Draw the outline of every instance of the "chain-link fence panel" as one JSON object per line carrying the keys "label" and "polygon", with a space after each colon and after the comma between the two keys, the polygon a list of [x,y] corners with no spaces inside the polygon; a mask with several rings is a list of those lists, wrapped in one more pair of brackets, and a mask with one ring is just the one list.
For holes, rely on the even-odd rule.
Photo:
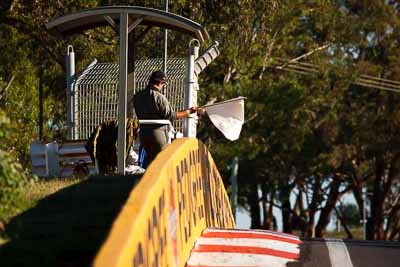
{"label": "chain-link fence panel", "polygon": [[[119,76],[119,65],[116,63],[100,63],[93,61],[79,76],[74,84],[74,89],[75,93],[74,98],[74,139],[87,139],[96,126],[107,120],[117,119],[118,115],[118,98]],[[176,111],[184,109],[185,89],[186,63],[186,59],[178,59],[170,58],[167,63],[168,68],[167,75],[168,85],[164,88],[162,93],[166,95],[172,106]],[[157,70],[162,69],[163,59],[148,59],[146,60],[137,60],[135,63],[135,71],[134,76],[135,84],[134,88],[128,88],[128,114],[133,115],[133,97],[136,91],[144,89],[152,72]],[[182,121],[176,121],[172,123],[176,131],[182,132]]]}

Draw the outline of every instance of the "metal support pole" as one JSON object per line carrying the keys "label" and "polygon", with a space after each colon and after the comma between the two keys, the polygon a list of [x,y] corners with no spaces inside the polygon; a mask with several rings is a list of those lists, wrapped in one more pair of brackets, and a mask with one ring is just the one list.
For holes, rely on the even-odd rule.
{"label": "metal support pole", "polygon": [[39,110],[38,127],[38,132],[39,140],[42,140],[43,138],[43,66],[40,66],[39,73],[39,81],[38,85],[39,93]]}
{"label": "metal support pole", "polygon": [[238,157],[235,156],[232,163],[231,168],[231,175],[230,180],[231,184],[231,188],[230,203],[232,212],[236,222],[236,212],[237,202],[238,186],[237,182],[238,166]]}
{"label": "metal support pole", "polygon": [[[195,39],[190,42],[189,47],[189,56],[187,66],[187,74],[186,76],[187,80],[185,90],[185,110],[193,106],[197,106],[197,93],[198,89],[197,78],[195,74],[195,61],[199,54],[199,41]],[[197,115],[193,114],[184,120],[183,135],[186,137],[196,137],[196,131]]]}
{"label": "metal support pole", "polygon": [[127,73],[128,51],[128,13],[123,11],[120,15],[120,25],[119,40],[120,44],[119,73],[119,89],[118,96],[119,94],[118,117],[118,166],[117,170],[119,174],[123,175],[125,174],[126,144],[126,119],[127,91]]}
{"label": "metal support pole", "polygon": [[362,220],[363,224],[363,240],[366,240],[366,200],[367,194],[366,189],[364,186],[362,189],[363,205],[363,216]]}
{"label": "metal support pole", "polygon": [[127,115],[129,118],[133,118],[135,116],[134,113],[133,96],[136,91],[135,72],[135,63],[136,57],[135,59],[136,51],[136,44],[135,46],[136,38],[135,32],[134,30],[128,34],[128,76],[127,85],[129,92],[128,94],[129,98],[127,101]]}
{"label": "metal support pole", "polygon": [[75,72],[75,55],[73,49],[73,48],[70,44],[67,48],[66,64],[67,68],[67,75],[66,79],[67,85],[66,89],[67,101],[67,119],[68,135],[68,139],[70,140],[74,139],[74,92],[73,87]]}
{"label": "metal support pole", "polygon": [[[165,27],[164,29],[164,46],[163,63],[163,71],[166,75],[167,73],[167,62],[168,44],[168,31]],[[165,4],[164,8],[165,12],[168,12],[168,0],[165,0]]]}

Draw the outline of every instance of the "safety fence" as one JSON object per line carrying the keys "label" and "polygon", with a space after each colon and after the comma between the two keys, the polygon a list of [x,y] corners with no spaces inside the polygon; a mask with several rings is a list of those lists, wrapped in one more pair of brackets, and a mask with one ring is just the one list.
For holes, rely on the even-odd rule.
{"label": "safety fence", "polygon": [[228,198],[221,177],[213,160],[205,145],[195,138],[184,138],[176,140],[157,156],[133,190],[113,225],[108,237],[102,246],[92,265],[96,267],[111,266],[184,266],[195,241],[207,227],[231,228],[235,226]]}
{"label": "safety fence", "polygon": [[[119,68],[118,63],[101,63],[94,60],[77,78],[74,84],[74,108],[73,112],[74,128],[73,139],[88,139],[94,128],[103,122],[108,120],[117,119],[118,109]],[[186,62],[185,58],[170,58],[168,61],[168,86],[163,92],[175,110],[184,110]],[[155,59],[137,60],[135,63],[135,69],[134,76],[135,86],[128,88],[128,110],[129,117],[133,116],[133,98],[135,93],[140,90],[146,88],[151,73],[156,70],[162,69],[163,61],[160,57]],[[182,121],[177,120],[172,124],[177,131],[182,132]]]}

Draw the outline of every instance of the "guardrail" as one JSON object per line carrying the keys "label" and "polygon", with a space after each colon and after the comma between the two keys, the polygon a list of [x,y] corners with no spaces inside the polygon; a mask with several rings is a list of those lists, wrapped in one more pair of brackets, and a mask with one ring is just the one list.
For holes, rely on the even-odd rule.
{"label": "guardrail", "polygon": [[235,226],[228,198],[221,177],[213,160],[205,145],[195,138],[183,138],[176,140],[158,155],[148,168],[145,174],[134,188],[113,225],[108,237],[102,246],[92,265],[96,267],[143,266],[184,266],[196,239],[200,236],[203,230],[208,227],[232,228]]}
{"label": "guardrail", "polygon": [[70,176],[82,168],[87,172],[86,175],[91,174],[96,174],[97,172],[96,168],[84,146],[87,140],[72,140],[74,141],[52,142],[48,143],[37,141],[32,142],[30,146],[30,152],[32,164],[32,172],[37,175],[43,177],[66,177]]}

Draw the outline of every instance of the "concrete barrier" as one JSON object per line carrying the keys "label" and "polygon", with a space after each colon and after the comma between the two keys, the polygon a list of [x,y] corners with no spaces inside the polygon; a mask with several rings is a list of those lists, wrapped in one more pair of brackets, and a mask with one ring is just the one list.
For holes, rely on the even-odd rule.
{"label": "concrete barrier", "polygon": [[184,266],[188,258],[195,241],[207,227],[233,228],[235,226],[228,198],[220,175],[210,154],[204,145],[196,139],[190,138],[184,138],[176,140],[158,155],[148,168],[145,174],[133,190],[113,225],[109,235],[95,259],[93,266],[97,267],[142,266]]}

